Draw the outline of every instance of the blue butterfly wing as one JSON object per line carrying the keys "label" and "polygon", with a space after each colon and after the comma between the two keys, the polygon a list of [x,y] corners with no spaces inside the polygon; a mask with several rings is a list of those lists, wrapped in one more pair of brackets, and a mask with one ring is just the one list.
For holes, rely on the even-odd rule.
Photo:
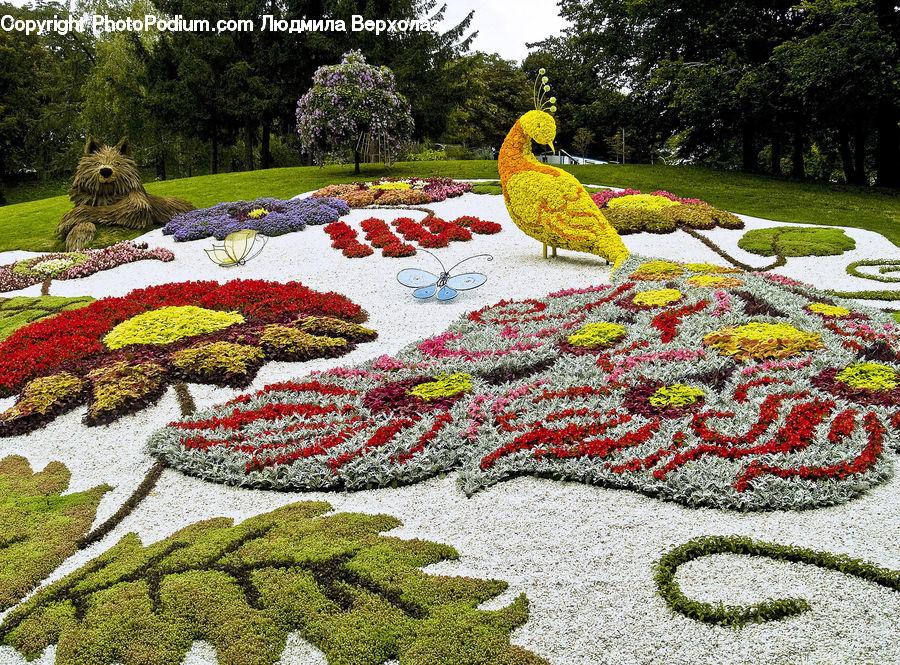
{"label": "blue butterfly wing", "polygon": [[447,301],[452,299],[456,297],[458,293],[456,290],[447,286],[443,286],[437,294],[437,299],[440,301]]}
{"label": "blue butterfly wing", "polygon": [[447,281],[447,286],[454,290],[461,291],[477,288],[485,283],[487,279],[485,275],[478,273],[466,273],[450,277]]}
{"label": "blue butterfly wing", "polygon": [[[429,298],[435,295],[437,291],[437,286],[433,284],[428,286],[416,289],[413,294],[416,298],[425,299]],[[440,293],[438,297],[440,300]],[[444,289],[440,290],[443,292]]]}
{"label": "blue butterfly wing", "polygon": [[432,273],[423,270],[410,268],[402,270],[397,276],[398,281],[405,286],[412,288],[435,285],[438,281],[438,277]]}

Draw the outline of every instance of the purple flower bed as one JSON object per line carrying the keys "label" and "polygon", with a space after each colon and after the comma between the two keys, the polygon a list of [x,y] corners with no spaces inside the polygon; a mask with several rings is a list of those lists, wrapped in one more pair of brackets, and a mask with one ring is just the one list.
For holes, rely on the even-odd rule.
{"label": "purple flower bed", "polygon": [[[164,227],[163,233],[172,235],[176,241],[198,240],[212,236],[221,241],[230,233],[245,229],[252,229],[271,237],[302,230],[308,225],[323,225],[335,222],[343,215],[349,212],[349,206],[341,199],[328,197],[293,200],[283,200],[272,198],[260,198],[250,202],[242,201],[223,203],[208,208],[191,211],[177,215]],[[250,215],[259,209],[266,212],[257,216]]]}
{"label": "purple flower bed", "polygon": [[[124,241],[100,250],[84,250],[76,252],[54,253],[20,261],[0,267],[0,293],[26,288],[50,278],[57,280],[64,280],[81,278],[128,263],[144,260],[157,260],[168,262],[174,260],[174,255],[170,250],[161,248],[147,249],[146,245],[140,246],[131,241]],[[41,264],[56,261],[68,262],[72,265],[56,270],[41,270]]]}

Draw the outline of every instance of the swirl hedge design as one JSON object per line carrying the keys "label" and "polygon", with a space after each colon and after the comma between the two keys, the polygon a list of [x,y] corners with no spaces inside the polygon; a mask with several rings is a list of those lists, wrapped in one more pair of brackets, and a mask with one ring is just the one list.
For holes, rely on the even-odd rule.
{"label": "swirl hedge design", "polygon": [[[396,355],[276,385],[175,422],[152,435],[148,449],[182,471],[218,482],[288,490],[334,488],[356,489],[414,482],[458,468],[461,488],[470,493],[522,474],[627,488],[680,504],[743,510],[805,508],[843,503],[889,477],[900,426],[900,328],[886,315],[776,275],[728,272],[741,288],[726,290],[689,283],[701,275],[719,275],[723,269],[703,264],[663,264],[632,255],[608,285],[560,291],[541,298],[501,302],[467,314],[437,336],[411,344]],[[643,306],[634,302],[649,284],[635,277],[661,272],[671,279],[659,285],[672,292]]]}

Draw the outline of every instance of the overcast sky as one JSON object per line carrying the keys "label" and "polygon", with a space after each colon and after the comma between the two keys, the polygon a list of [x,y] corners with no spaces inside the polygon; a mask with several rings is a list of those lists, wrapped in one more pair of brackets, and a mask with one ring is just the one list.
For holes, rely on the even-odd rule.
{"label": "overcast sky", "polygon": [[[489,53],[496,52],[506,59],[520,61],[528,54],[526,43],[541,40],[552,35],[558,35],[565,24],[559,16],[556,0],[444,0],[448,6],[444,25],[445,29],[457,24],[469,11],[476,10],[470,29],[479,33],[472,46],[472,50],[479,50]],[[25,5],[28,0],[11,0],[12,4],[19,6]]]}
{"label": "overcast sky", "polygon": [[555,0],[444,0],[448,3],[446,26],[456,25],[471,9],[476,11],[470,28],[479,32],[472,48],[490,53],[495,52],[508,59],[520,61],[529,53],[525,43],[538,41],[552,35],[558,35],[566,23],[559,17],[559,9]]}

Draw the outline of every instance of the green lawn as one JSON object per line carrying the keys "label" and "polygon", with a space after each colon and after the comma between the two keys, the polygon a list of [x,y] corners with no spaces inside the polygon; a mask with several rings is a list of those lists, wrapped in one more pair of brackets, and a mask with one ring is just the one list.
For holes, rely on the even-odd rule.
{"label": "green lawn", "polygon": [[[647,192],[664,189],[680,196],[700,198],[715,206],[739,213],[786,222],[836,225],[867,229],[880,233],[900,247],[900,194],[855,187],[802,183],[755,175],[682,166],[676,167],[641,165],[606,165],[565,167],[585,183],[635,188]],[[399,163],[390,168],[379,165],[364,165],[360,176],[353,176],[351,168],[344,166],[286,168],[202,176],[146,184],[147,190],[153,194],[180,196],[202,208],[219,202],[255,198],[261,196],[288,197],[332,183],[371,179],[379,177],[444,176],[462,179],[497,179],[496,161],[439,161]],[[62,245],[53,234],[55,224],[71,205],[66,196],[49,198],[0,207],[0,251],[23,249],[35,251],[61,250]],[[135,231],[101,229],[94,246],[103,246],[138,235]]]}

